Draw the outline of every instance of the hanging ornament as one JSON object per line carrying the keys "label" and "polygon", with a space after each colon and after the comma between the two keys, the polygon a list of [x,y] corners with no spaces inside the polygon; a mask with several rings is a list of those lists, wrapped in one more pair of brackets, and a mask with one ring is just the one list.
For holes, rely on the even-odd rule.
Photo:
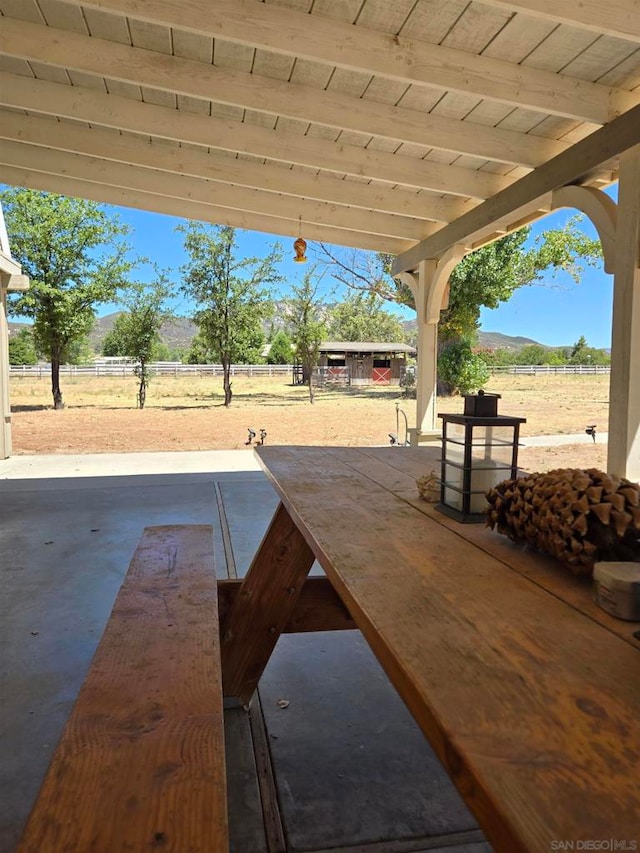
{"label": "hanging ornament", "polygon": [[[295,251],[294,262],[299,263],[303,263],[307,262],[306,251],[307,243],[300,235],[295,241],[293,245],[294,251]],[[302,229],[301,215],[298,222],[300,222],[299,229],[300,234]]]}
{"label": "hanging ornament", "polygon": [[295,241],[293,245],[295,253],[294,262],[300,263],[304,263],[308,260],[305,253],[306,251],[307,243],[303,238],[299,237]]}

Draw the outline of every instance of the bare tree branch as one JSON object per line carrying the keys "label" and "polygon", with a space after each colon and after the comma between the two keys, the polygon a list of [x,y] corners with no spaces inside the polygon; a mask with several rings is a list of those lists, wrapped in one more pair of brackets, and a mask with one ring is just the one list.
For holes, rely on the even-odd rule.
{"label": "bare tree branch", "polygon": [[335,280],[351,289],[375,293],[385,300],[397,304],[407,305],[406,296],[386,271],[380,254],[354,249],[348,249],[339,254],[331,250],[324,243],[318,243],[318,253],[320,257],[320,261]]}

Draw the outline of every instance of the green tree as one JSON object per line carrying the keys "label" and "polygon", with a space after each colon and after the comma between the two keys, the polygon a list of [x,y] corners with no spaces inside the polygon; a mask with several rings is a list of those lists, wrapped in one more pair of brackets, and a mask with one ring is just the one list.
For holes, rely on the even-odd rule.
{"label": "green tree", "polygon": [[487,382],[490,377],[490,372],[485,362],[480,355],[473,353],[470,342],[464,339],[456,342],[451,342],[444,347],[439,358],[439,371],[442,382],[454,389],[455,393],[466,394],[475,391]]}
{"label": "green tree", "polygon": [[38,359],[34,343],[32,330],[29,328],[24,328],[9,337],[9,363],[12,365],[33,365],[37,363]]}
{"label": "green tree", "polygon": [[491,349],[478,351],[478,354],[487,365],[496,366],[506,366],[518,363],[518,351],[506,348],[498,348],[494,350]]}
{"label": "green tree", "polygon": [[32,319],[36,347],[51,362],[51,385],[54,409],[62,409],[64,405],[60,384],[59,368],[68,358],[73,344],[88,334],[94,322],[96,305],[113,300],[131,266],[125,259],[127,248],[121,239],[128,231],[115,217],[109,216],[101,206],[93,202],[25,189],[8,189],[0,194],[11,239],[12,252],[30,280],[30,289],[11,300],[11,313]]}
{"label": "green tree", "polygon": [[588,346],[585,336],[581,336],[571,349],[567,360],[569,364],[580,365],[603,365],[610,364],[610,356],[606,351]]}
{"label": "green tree", "polygon": [[112,328],[105,334],[102,344],[102,354],[107,357],[126,357],[125,349],[124,332],[126,322],[126,316],[124,312],[121,312],[116,315]]}
{"label": "green tree", "polygon": [[[578,283],[585,263],[591,265],[599,264],[602,253],[599,241],[587,237],[580,229],[581,216],[571,218],[563,228],[546,230],[536,237],[531,247],[524,248],[531,228],[524,228],[467,255],[454,269],[449,282],[449,305],[441,314],[438,332],[440,353],[449,344],[464,341],[475,343],[482,307],[495,308],[510,297],[521,286],[544,283],[560,271],[568,273]],[[404,284],[390,277],[392,255],[353,252],[344,257],[321,246],[326,260],[331,266],[334,277],[351,287],[376,293],[386,299],[415,308],[412,291]],[[447,381],[439,370],[439,392],[452,393],[457,389],[449,372]]]}
{"label": "green tree", "polygon": [[74,365],[85,365],[93,362],[95,354],[88,335],[84,335],[71,341],[66,350],[66,357],[63,363]]}
{"label": "green tree", "polygon": [[224,404],[228,407],[232,401],[231,364],[255,356],[264,339],[261,324],[271,308],[268,287],[281,280],[275,266],[281,256],[277,244],[265,259],[253,258],[239,260],[234,256],[237,249],[235,229],[228,226],[210,226],[202,223],[190,222],[177,228],[184,234],[184,246],[190,260],[182,269],[185,276],[183,291],[201,307],[194,316],[208,348],[223,369]]}
{"label": "green tree", "polygon": [[195,365],[200,364],[210,364],[214,362],[214,358],[211,353],[208,343],[202,331],[200,329],[192,339],[190,347],[186,355],[186,363]]}
{"label": "green tree", "polygon": [[129,311],[118,315],[113,328],[120,339],[121,354],[136,361],[134,373],[139,382],[137,395],[138,407],[143,410],[145,404],[147,391],[151,376],[150,364],[157,356],[157,351],[161,342],[159,333],[162,325],[172,316],[166,305],[171,292],[167,275],[160,272],[152,283],[130,282],[122,300]]}
{"label": "green tree", "polygon": [[289,335],[285,331],[280,331],[276,333],[271,342],[269,352],[267,356],[267,362],[270,364],[291,364],[293,357],[293,343]]}
{"label": "green tree", "polygon": [[587,362],[583,361],[586,357],[588,346],[586,339],[583,335],[574,343],[568,360],[572,364],[582,364]]}
{"label": "green tree", "polygon": [[544,363],[549,365],[560,366],[566,364],[566,359],[564,351],[561,349],[556,348],[547,350],[547,352]]}
{"label": "green tree", "polygon": [[359,341],[388,342],[404,341],[404,331],[400,320],[384,309],[384,300],[374,292],[351,291],[344,301],[334,306],[329,313],[327,334],[331,340],[352,342]]}
{"label": "green tree", "polygon": [[312,382],[313,369],[317,366],[319,355],[319,348],[326,335],[326,329],[322,319],[322,301],[318,297],[319,280],[315,273],[315,268],[311,268],[304,276],[301,284],[292,286],[293,295],[288,301],[288,325],[296,353],[296,358],[302,367],[303,381],[308,387],[310,403],[314,404],[314,394]]}
{"label": "green tree", "polygon": [[540,344],[529,344],[520,349],[517,356],[516,363],[524,365],[542,365],[547,363],[548,354],[548,350]]}
{"label": "green tree", "polygon": [[[155,361],[178,362],[182,362],[184,353],[182,349],[169,346],[169,345],[160,338],[154,349],[153,357]],[[159,333],[161,336],[161,331]]]}
{"label": "green tree", "polygon": [[610,365],[611,361],[610,355],[606,350],[597,348],[587,347],[584,353],[585,364],[606,365]]}

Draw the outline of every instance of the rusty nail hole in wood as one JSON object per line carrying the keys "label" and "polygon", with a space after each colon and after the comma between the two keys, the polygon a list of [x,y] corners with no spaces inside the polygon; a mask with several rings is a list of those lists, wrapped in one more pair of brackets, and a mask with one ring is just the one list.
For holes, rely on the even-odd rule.
{"label": "rusty nail hole in wood", "polygon": [[276,629],[275,626],[271,626],[268,630],[270,634],[274,634],[276,633]]}
{"label": "rusty nail hole in wood", "polygon": [[154,844],[157,845],[163,844],[167,841],[166,836],[164,832],[156,832],[154,835]]}
{"label": "rusty nail hole in wood", "polygon": [[291,587],[289,587],[287,591],[288,591],[289,594],[293,594],[295,591],[295,587],[293,586]]}

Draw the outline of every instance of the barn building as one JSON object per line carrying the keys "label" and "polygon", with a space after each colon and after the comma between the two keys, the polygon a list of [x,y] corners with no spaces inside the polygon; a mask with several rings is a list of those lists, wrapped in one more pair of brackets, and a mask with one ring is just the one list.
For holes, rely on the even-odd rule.
{"label": "barn building", "polygon": [[321,345],[319,362],[320,374],[330,381],[344,381],[352,385],[399,385],[405,371],[408,357],[415,357],[416,349],[405,343],[391,342],[326,342]]}

